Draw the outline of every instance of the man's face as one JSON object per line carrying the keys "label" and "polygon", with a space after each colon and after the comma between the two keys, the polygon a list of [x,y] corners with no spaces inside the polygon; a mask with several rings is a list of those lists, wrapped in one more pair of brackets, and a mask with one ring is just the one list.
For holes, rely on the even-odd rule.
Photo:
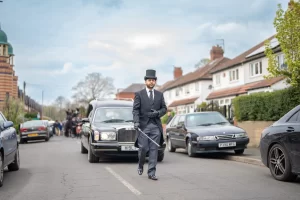
{"label": "man's face", "polygon": [[147,79],[145,82],[145,83],[147,87],[148,88],[152,89],[152,87],[153,89],[156,83],[156,80],[154,79]]}

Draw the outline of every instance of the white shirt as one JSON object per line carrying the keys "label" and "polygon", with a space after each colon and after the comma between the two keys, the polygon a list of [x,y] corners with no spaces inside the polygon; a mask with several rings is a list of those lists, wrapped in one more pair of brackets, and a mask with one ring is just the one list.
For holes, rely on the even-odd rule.
{"label": "white shirt", "polygon": [[[146,87],[146,89],[149,99],[150,97],[150,89]],[[154,89],[152,89],[153,99],[154,101]]]}

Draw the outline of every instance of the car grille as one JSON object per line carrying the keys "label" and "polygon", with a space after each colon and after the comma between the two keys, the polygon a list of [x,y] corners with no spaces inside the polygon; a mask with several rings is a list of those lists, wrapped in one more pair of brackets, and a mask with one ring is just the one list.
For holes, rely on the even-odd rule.
{"label": "car grille", "polygon": [[228,140],[233,139],[236,137],[232,134],[228,134],[230,135],[217,135],[216,138],[218,140]]}
{"label": "car grille", "polygon": [[118,132],[118,142],[135,142],[136,138],[137,132],[136,130],[126,130],[125,128],[123,129],[119,129]]}

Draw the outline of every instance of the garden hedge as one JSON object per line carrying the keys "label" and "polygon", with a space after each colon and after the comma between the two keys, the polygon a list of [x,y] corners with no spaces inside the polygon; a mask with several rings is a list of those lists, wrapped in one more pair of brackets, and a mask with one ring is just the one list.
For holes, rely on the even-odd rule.
{"label": "garden hedge", "polygon": [[272,92],[263,92],[251,94],[249,95],[239,96],[233,99],[234,117],[235,115],[236,120],[241,121],[276,121],[289,111],[296,106],[300,104],[300,89],[290,87],[286,89]]}

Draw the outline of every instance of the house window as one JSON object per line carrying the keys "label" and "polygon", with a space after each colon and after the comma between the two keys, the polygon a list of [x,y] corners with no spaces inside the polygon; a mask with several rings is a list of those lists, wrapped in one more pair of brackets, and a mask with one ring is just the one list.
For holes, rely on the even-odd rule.
{"label": "house window", "polygon": [[185,87],[185,94],[189,94],[190,93],[189,89],[189,85],[188,85],[186,86]]}
{"label": "house window", "polygon": [[216,77],[216,84],[219,85],[220,83],[220,74],[217,74]]}
{"label": "house window", "polygon": [[250,72],[251,76],[261,75],[262,73],[262,61],[258,61],[260,62],[251,63],[250,66]]}
{"label": "house window", "polygon": [[287,68],[284,58],[284,54],[281,54],[277,56],[277,60],[279,69],[282,69],[280,70],[285,69]]}
{"label": "house window", "polygon": [[177,88],[176,89],[176,96],[179,96],[179,90],[181,89]]}
{"label": "house window", "polygon": [[231,70],[230,69],[229,74],[230,81],[234,81],[239,80],[239,69],[233,69],[235,70]]}
{"label": "house window", "polygon": [[199,91],[199,82],[196,82],[195,85],[195,90],[198,91]]}

